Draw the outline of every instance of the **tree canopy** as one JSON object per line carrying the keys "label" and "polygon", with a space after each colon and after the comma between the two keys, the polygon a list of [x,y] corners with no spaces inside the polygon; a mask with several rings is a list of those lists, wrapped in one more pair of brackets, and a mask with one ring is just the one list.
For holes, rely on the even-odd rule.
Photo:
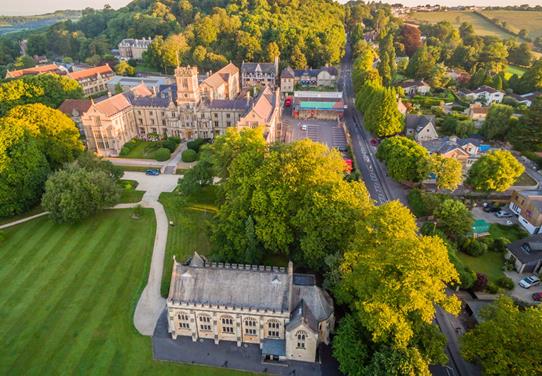
{"label": "tree canopy", "polygon": [[469,171],[468,175],[467,184],[471,185],[475,190],[482,191],[492,191],[503,192],[509,188],[525,170],[524,166],[507,150],[493,150],[482,156],[473,164]]}

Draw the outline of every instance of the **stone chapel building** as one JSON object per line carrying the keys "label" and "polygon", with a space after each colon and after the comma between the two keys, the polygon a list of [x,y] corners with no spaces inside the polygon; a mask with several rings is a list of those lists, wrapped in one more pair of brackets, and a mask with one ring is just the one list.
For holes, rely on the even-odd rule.
{"label": "stone chapel building", "polygon": [[318,362],[318,348],[321,343],[328,344],[334,327],[334,311],[332,299],[324,290],[317,286],[313,275],[293,273],[293,264],[289,261],[288,268],[253,265],[222,263],[210,263],[203,257],[195,253],[185,265],[174,260],[171,282],[167,303],[168,330],[174,340],[179,336],[189,336],[194,341],[201,339],[211,339],[216,345],[221,341],[235,341],[239,347],[243,344],[258,344],[262,352],[262,357],[270,361],[292,360],[310,362]]}

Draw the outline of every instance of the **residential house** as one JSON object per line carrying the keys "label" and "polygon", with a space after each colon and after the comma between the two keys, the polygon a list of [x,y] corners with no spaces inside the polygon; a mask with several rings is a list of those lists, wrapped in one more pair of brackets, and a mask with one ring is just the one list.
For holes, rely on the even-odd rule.
{"label": "residential house", "polygon": [[91,108],[92,101],[88,99],[67,99],[60,105],[59,110],[71,118],[76,124],[79,129],[81,134],[84,134],[84,129],[82,123],[81,116]]}
{"label": "residential house", "polygon": [[446,76],[450,79],[458,83],[463,85],[469,82],[471,78],[471,75],[467,72],[463,70],[454,68],[456,69],[450,69],[446,72]]}
{"label": "residential house", "polygon": [[247,88],[257,86],[268,86],[274,90],[278,76],[278,71],[279,61],[277,56],[273,63],[265,63],[243,62],[241,68],[241,78],[242,88]]}
{"label": "residential house", "polygon": [[82,86],[85,97],[107,92],[108,88],[107,84],[115,75],[114,71],[110,68],[108,64],[87,69],[72,72],[67,75],[76,81]]}
{"label": "residential house", "polygon": [[542,234],[537,234],[512,242],[506,246],[507,250],[505,257],[508,260],[513,261],[515,269],[519,273],[540,273],[542,265]]}
{"label": "residential house", "polygon": [[[264,134],[269,143],[281,138],[279,92],[267,86],[263,87],[254,98],[250,94],[251,89],[231,99],[238,89],[234,75],[227,74],[229,80],[224,80],[222,85],[199,84],[197,67],[178,67],[175,71],[175,84],[161,85],[158,90],[147,88],[143,83],[127,91],[93,104],[81,119],[86,135],[88,149],[104,156],[117,156],[125,142],[133,137],[148,138],[150,133],[166,136],[175,136],[185,139],[198,138],[212,138],[225,133],[228,127],[250,127],[263,126]],[[229,99],[210,99],[224,96]]]}
{"label": "residential house", "polygon": [[222,341],[234,341],[239,347],[245,344],[259,344],[264,360],[278,362],[288,360],[308,362],[317,362],[319,344],[330,344],[330,335],[334,328],[334,314],[333,301],[325,291],[317,286],[313,275],[294,273],[292,261],[287,268],[282,267],[221,263],[211,263],[195,252],[188,262],[181,263],[174,260],[170,287],[167,302],[168,331],[174,340],[179,336],[189,337],[194,341],[212,340],[217,345]]}
{"label": "residential house", "polygon": [[48,64],[46,65],[38,65],[34,67],[17,70],[11,71],[7,70],[5,77],[6,79],[11,78],[18,78],[29,75],[36,75],[48,73],[52,73],[62,75],[66,75],[67,71],[64,67],[53,64]]}
{"label": "residential house", "polygon": [[215,99],[234,99],[239,94],[240,90],[239,68],[230,62],[229,64],[213,74],[210,74],[204,81],[200,83],[200,90],[202,98],[211,101]]}
{"label": "residential house", "polygon": [[486,85],[484,85],[472,91],[467,89],[463,89],[458,93],[467,99],[474,102],[482,102],[487,105],[495,103],[501,103],[504,97],[504,92],[495,89]]}
{"label": "residential house", "polygon": [[119,53],[121,58],[127,60],[143,60],[143,53],[147,51],[152,42],[152,38],[144,39],[123,39],[118,45]]}
{"label": "residential house", "polygon": [[326,66],[318,69],[313,69],[295,70],[290,67],[285,68],[281,73],[281,92],[290,93],[294,91],[296,85],[307,87],[335,87],[337,82],[338,72],[335,67]]}
{"label": "residential house", "polygon": [[512,194],[509,206],[510,210],[517,214],[519,223],[531,234],[536,234],[541,232],[542,220],[542,190],[525,190],[523,191],[514,191]]}
{"label": "residential house", "polygon": [[294,91],[293,112],[293,117],[297,119],[310,119],[333,120],[342,119],[344,114],[344,109],[343,92],[328,92],[306,91]]}
{"label": "residential house", "polygon": [[542,96],[542,92],[530,92],[532,93],[522,94],[524,95],[510,94],[510,96],[519,104],[523,104],[527,106],[529,108],[537,97]]}
{"label": "residential house", "polygon": [[426,95],[431,90],[431,86],[426,83],[423,81],[408,80],[399,84],[400,87],[402,87],[406,95],[411,96],[413,96],[417,94],[422,95]]}
{"label": "residential house", "polygon": [[485,120],[489,111],[490,107],[488,106],[484,106],[477,102],[475,103],[470,104],[469,108],[465,110],[465,114],[471,119],[474,121],[476,126],[480,128],[481,125]]}
{"label": "residential house", "polygon": [[474,138],[461,139],[454,136],[450,136],[421,142],[422,145],[428,150],[430,154],[439,154],[444,157],[457,159],[462,164],[464,172],[467,172],[475,161],[479,158],[481,154],[485,152],[489,149],[489,145],[482,144],[481,140]]}
{"label": "residential house", "polygon": [[404,116],[406,116],[408,109],[406,105],[402,102],[401,98],[398,98],[397,103],[397,107],[399,112]]}
{"label": "residential house", "polygon": [[419,143],[438,139],[438,134],[436,130],[435,125],[436,120],[434,115],[422,115],[408,114],[405,118],[405,132],[406,136],[411,137]]}

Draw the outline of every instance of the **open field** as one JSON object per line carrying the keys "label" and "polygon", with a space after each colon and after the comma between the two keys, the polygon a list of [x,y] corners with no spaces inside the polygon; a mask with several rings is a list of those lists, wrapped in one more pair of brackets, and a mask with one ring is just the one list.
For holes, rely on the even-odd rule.
{"label": "open field", "polygon": [[472,24],[477,34],[484,36],[488,35],[492,36],[496,36],[504,39],[515,38],[515,36],[500,29],[484,18],[470,11],[443,11],[439,12],[416,12],[412,13],[407,17],[410,19],[422,23],[436,23],[440,21],[448,21],[457,27],[463,22],[467,22]]}
{"label": "open field", "polygon": [[492,19],[496,18],[501,21],[505,21],[508,28],[517,33],[522,29],[524,29],[528,32],[527,37],[535,38],[542,35],[542,11],[524,11],[502,10],[485,10],[480,13],[482,13]]}
{"label": "open field", "polygon": [[174,226],[169,228],[161,290],[162,296],[167,296],[169,287],[173,262],[173,255],[175,255],[178,261],[184,261],[195,251],[201,254],[206,255],[211,252],[211,243],[209,237],[209,223],[213,218],[217,210],[216,203],[216,187],[204,187],[200,192],[186,199],[180,196],[175,192],[160,194],[160,201],[164,206],[168,219],[174,223]]}
{"label": "open field", "polygon": [[182,375],[189,376],[232,375],[241,374],[234,371],[153,361],[150,338],[139,335],[132,324],[133,313],[147,276],[155,230],[155,220],[151,209],[146,209],[140,220],[130,219],[131,210],[110,210],[76,225],[56,225],[47,218],[41,218],[3,231],[7,238],[0,245],[0,280],[2,284],[0,312],[0,375],[74,375]]}
{"label": "open field", "polygon": [[120,156],[123,158],[146,159],[155,159],[154,154],[157,149],[156,142],[148,141],[136,140],[137,144],[130,150],[128,154]]}

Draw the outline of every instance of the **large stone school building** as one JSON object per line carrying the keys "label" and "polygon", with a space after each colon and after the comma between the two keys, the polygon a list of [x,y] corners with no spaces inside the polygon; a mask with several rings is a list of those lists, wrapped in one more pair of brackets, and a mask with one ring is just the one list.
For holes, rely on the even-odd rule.
{"label": "large stone school building", "polygon": [[217,345],[222,341],[235,341],[239,347],[243,344],[258,344],[262,352],[262,358],[269,361],[277,361],[292,360],[310,362],[318,362],[318,348],[321,343],[328,344],[334,327],[334,313],[332,299],[324,290],[317,286],[313,275],[293,273],[293,264],[289,263],[288,268],[252,265],[221,263],[209,263],[205,258],[195,253],[185,264],[174,261],[172,278],[167,302],[168,320],[168,330],[174,340],[180,335],[191,337],[194,342],[203,339],[213,340]]}

